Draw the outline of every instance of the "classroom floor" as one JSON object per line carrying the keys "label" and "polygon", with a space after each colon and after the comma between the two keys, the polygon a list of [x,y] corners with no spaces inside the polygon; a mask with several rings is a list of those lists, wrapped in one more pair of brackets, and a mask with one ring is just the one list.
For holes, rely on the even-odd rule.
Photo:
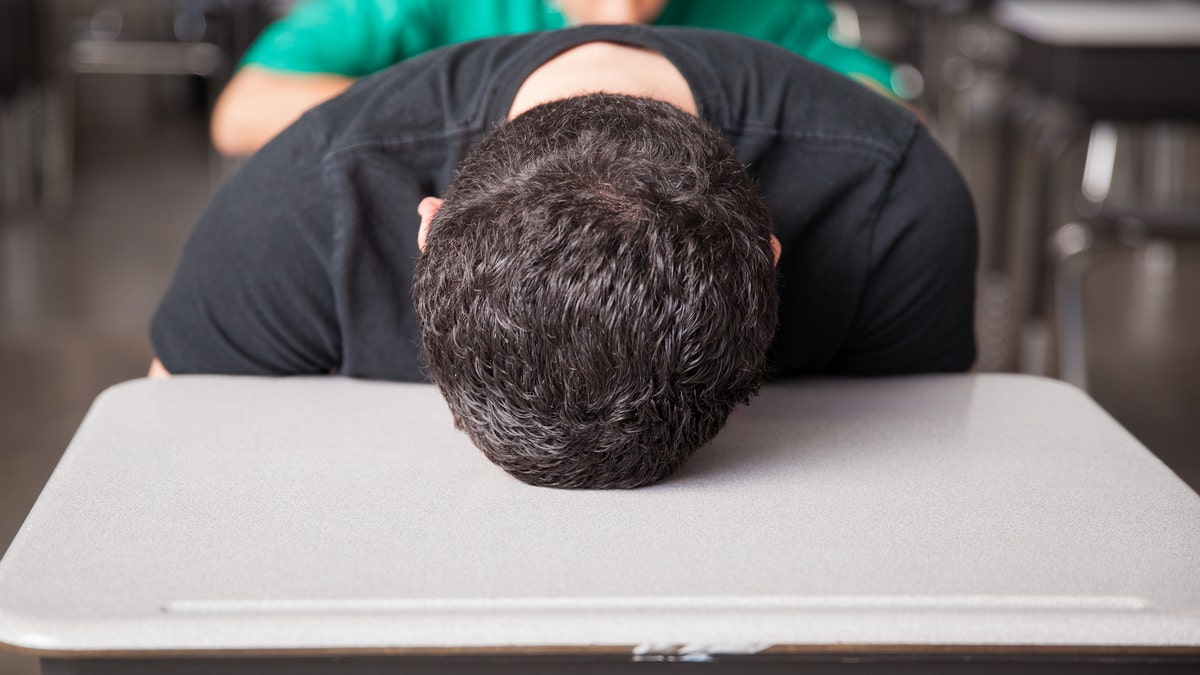
{"label": "classroom floor", "polygon": [[[0,221],[0,380],[0,552],[6,549],[95,395],[112,384],[143,375],[152,356],[145,329],[189,230],[211,192],[210,163],[203,122],[191,115],[163,112],[135,84],[115,82],[105,86],[129,87],[128,96],[109,97],[108,109],[82,109],[73,206],[68,216],[55,222],[8,218]],[[1097,265],[1088,282],[1093,388],[1099,402],[1193,487],[1200,487],[1200,314],[1200,248],[1159,248],[1119,252]],[[0,651],[0,675],[37,673],[35,660]],[[85,91],[80,105],[89,105]]]}

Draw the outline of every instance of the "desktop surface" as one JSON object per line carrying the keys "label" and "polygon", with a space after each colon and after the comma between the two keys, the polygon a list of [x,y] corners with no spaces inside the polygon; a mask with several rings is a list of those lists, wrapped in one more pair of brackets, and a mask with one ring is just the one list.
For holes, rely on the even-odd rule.
{"label": "desktop surface", "polygon": [[98,398],[0,566],[0,642],[49,658],[334,654],[447,655],[563,654],[701,660],[728,655],[935,649],[1200,655],[1200,498],[1080,391],[1050,380],[1013,375],[959,375],[774,384],[733,416],[719,437],[662,484],[628,491],[566,491],[526,486],[490,464],[454,426],[437,390],[427,385],[376,383],[337,378],[273,379],[193,376],[120,384]]}

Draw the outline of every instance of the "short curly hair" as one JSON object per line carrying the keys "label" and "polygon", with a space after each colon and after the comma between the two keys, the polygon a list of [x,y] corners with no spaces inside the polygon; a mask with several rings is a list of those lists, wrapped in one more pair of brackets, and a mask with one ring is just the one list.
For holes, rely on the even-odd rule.
{"label": "short curly hair", "polygon": [[698,118],[661,101],[608,94],[591,94],[543,104],[494,129],[463,162],[434,220],[414,273],[413,293],[429,377],[440,388],[460,429],[496,464],[527,484],[568,488],[629,488],[659,482],[715,436],[735,407],[750,400],[762,382],[777,321],[778,293],[772,248],[770,215],[753,181],[719,132]]}

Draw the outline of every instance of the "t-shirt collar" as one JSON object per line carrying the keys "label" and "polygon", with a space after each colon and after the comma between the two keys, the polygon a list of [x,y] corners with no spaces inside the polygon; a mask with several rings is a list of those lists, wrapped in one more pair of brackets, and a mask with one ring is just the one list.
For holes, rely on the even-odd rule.
{"label": "t-shirt collar", "polygon": [[559,54],[581,44],[597,41],[607,41],[654,50],[662,54],[678,69],[691,89],[700,116],[718,128],[728,127],[726,98],[722,93],[716,76],[697,53],[670,38],[670,32],[684,29],[629,25],[591,25],[534,34],[525,46],[516,53],[504,71],[498,73],[485,102],[485,130],[489,130],[506,120],[517,92],[526,79],[543,64]]}

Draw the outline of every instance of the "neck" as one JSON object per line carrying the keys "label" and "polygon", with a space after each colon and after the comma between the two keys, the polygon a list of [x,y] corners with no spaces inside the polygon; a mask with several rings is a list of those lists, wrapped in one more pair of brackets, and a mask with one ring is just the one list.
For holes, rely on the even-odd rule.
{"label": "neck", "polygon": [[509,120],[542,103],[593,93],[613,93],[662,100],[694,115],[698,112],[694,97],[685,79],[676,67],[662,55],[651,50],[606,42],[592,42],[575,47],[556,56],[542,65],[529,76],[518,90],[509,111]]}

